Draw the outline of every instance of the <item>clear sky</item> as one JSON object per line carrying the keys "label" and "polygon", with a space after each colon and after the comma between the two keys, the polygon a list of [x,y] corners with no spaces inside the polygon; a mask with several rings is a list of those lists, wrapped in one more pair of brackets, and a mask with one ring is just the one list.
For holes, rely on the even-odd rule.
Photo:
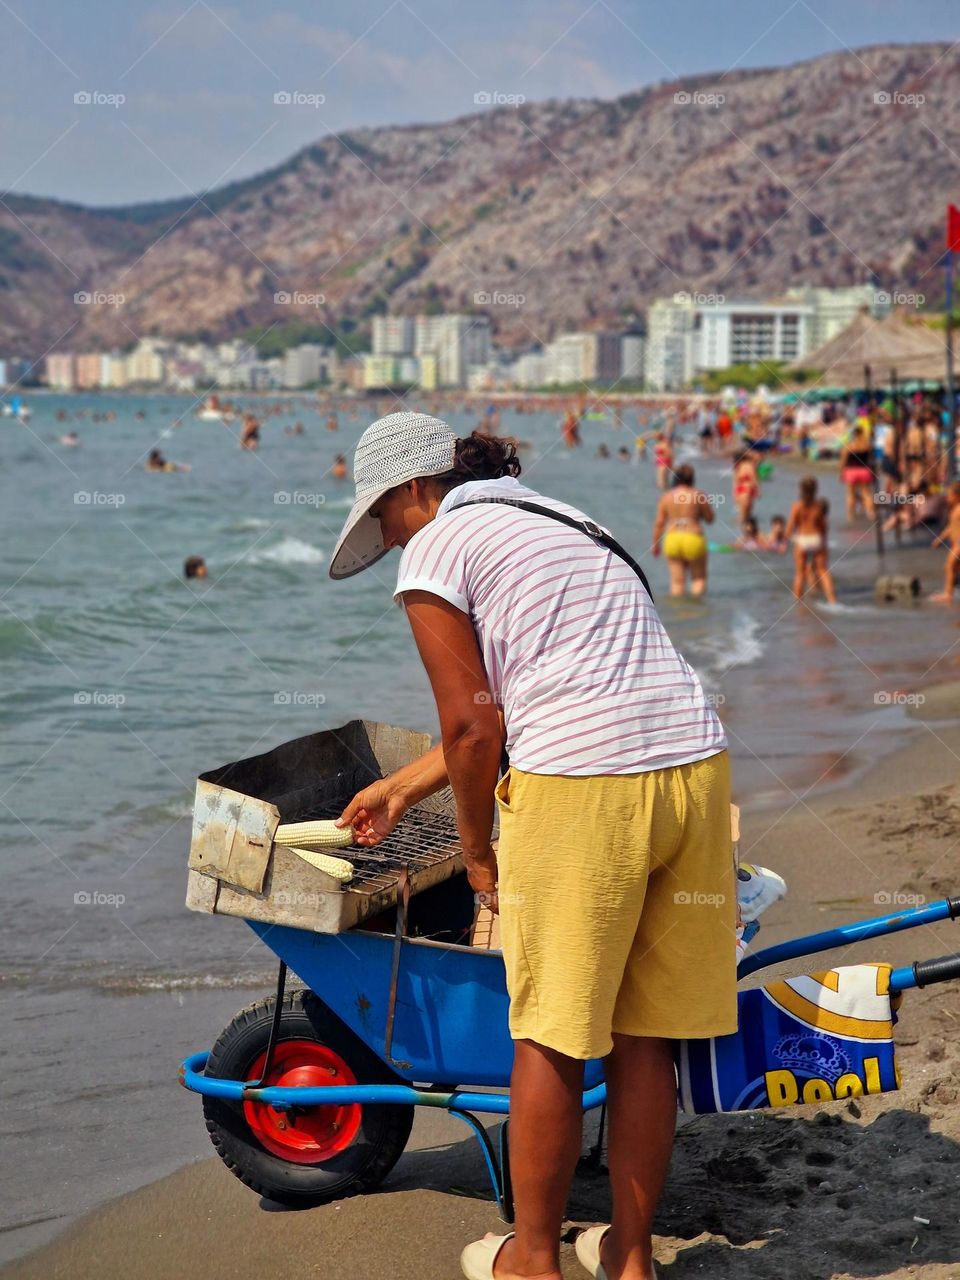
{"label": "clear sky", "polygon": [[[47,195],[99,205],[179,197],[260,172],[325,134],[370,125],[442,120],[476,112],[475,93],[523,95],[527,100],[572,96],[609,97],[680,75],[784,64],[830,51],[890,42],[953,40],[960,28],[959,0],[545,0],[313,0],[209,0],[0,0],[0,191]],[[277,93],[303,96],[290,104],[274,102]],[[98,100],[76,103],[75,94],[101,95]]]}

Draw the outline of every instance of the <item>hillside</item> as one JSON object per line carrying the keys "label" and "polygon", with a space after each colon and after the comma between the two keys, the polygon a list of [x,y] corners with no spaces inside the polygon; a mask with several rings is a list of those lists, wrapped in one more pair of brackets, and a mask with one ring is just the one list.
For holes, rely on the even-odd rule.
{"label": "hillside", "polygon": [[[477,309],[476,294],[520,295],[524,300],[485,304],[502,342],[544,341],[566,326],[617,324],[657,297],[683,289],[725,294],[774,293],[788,283],[852,284],[876,276],[881,286],[939,296],[944,205],[960,195],[960,120],[953,90],[960,77],[960,48],[909,44],[833,54],[791,67],[670,82],[610,101],[565,100],[489,109],[440,125],[368,129],[321,139],[270,172],[191,201],[100,210],[10,195],[0,206],[0,351],[31,351],[129,342],[142,334],[228,336],[249,326],[269,327],[296,318],[362,322],[375,310]],[[73,304],[80,291],[123,294],[123,306]],[[277,292],[311,295],[311,302],[276,305]],[[876,94],[901,95],[898,101],[876,102]]]}

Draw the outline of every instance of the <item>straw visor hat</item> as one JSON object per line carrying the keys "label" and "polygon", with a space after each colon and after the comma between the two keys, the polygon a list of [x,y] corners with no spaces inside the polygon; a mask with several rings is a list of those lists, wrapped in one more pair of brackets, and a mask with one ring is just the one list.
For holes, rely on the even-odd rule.
{"label": "straw visor hat", "polygon": [[453,468],[457,437],[446,423],[434,417],[414,412],[397,412],[377,420],[361,435],[354,457],[356,499],[335,546],[329,569],[330,578],[341,579],[352,576],[373,564],[385,554],[379,522],[369,514],[370,509],[385,492],[414,478],[441,474]]}

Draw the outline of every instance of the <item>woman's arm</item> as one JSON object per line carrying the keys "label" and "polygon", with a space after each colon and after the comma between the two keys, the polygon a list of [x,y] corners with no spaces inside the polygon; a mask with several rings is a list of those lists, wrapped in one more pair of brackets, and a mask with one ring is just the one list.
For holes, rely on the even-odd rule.
{"label": "woman's arm", "polygon": [[707,495],[701,491],[697,490],[696,495],[697,512],[700,518],[708,524],[713,522],[715,518],[715,513]]}
{"label": "woman's arm", "polygon": [[494,799],[503,740],[500,717],[487,677],[474,630],[468,615],[442,598],[425,591],[407,591],[403,596],[406,612],[435,697],[441,725],[443,758],[456,801],[459,833],[469,882],[478,893],[493,893],[496,885],[496,864],[491,845]]}
{"label": "woman's arm", "polygon": [[670,502],[670,496],[666,494],[660,500],[658,504],[652,536],[651,549],[654,556],[659,556],[661,551],[661,541],[664,528],[667,522],[667,508]]}

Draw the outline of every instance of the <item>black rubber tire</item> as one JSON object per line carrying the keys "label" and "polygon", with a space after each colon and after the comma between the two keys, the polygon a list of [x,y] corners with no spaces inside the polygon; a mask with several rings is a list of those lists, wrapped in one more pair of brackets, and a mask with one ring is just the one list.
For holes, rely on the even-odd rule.
{"label": "black rubber tire", "polygon": [[[413,1107],[375,1104],[362,1107],[359,1133],[349,1147],[323,1164],[306,1165],[288,1161],[266,1150],[248,1125],[241,1103],[203,1096],[205,1123],[214,1146],[227,1167],[246,1185],[268,1199],[300,1209],[372,1190],[383,1181],[402,1154],[412,1127]],[[402,1083],[310,990],[295,990],[285,995],[278,1040],[313,1039],[340,1054],[360,1083]],[[276,1001],[275,996],[242,1009],[219,1037],[211,1052],[203,1074],[228,1079],[247,1079],[252,1064],[267,1048]]]}

